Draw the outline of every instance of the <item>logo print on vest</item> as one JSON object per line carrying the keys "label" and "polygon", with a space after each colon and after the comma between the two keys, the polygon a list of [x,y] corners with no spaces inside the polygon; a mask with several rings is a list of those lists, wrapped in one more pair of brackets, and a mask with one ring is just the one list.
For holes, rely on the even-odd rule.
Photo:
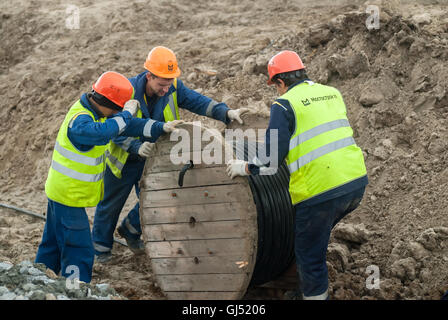
{"label": "logo print on vest", "polygon": [[311,103],[308,98],[305,100],[301,100],[304,106],[307,106],[311,104]]}

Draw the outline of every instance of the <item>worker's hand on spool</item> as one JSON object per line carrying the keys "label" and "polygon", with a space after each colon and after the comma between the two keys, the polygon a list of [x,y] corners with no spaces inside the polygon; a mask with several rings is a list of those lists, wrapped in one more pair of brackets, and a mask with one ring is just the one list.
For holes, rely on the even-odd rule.
{"label": "worker's hand on spool", "polygon": [[236,120],[241,124],[243,124],[243,120],[241,119],[241,115],[242,115],[250,110],[247,108],[239,108],[241,109],[232,110],[232,109],[227,111],[227,116],[231,121]]}
{"label": "worker's hand on spool", "polygon": [[247,176],[251,174],[247,171],[247,169],[248,163],[245,161],[237,159],[232,159],[227,163],[227,167],[226,171],[228,176],[232,179],[237,176]]}
{"label": "worker's hand on spool", "polygon": [[129,100],[124,104],[123,111],[129,111],[133,117],[135,117],[137,113],[139,108],[140,108],[140,104],[138,100],[132,99],[130,100]]}
{"label": "worker's hand on spool", "polygon": [[172,121],[166,122],[163,126],[163,128],[164,132],[169,133],[174,132],[176,130],[176,126],[180,125],[181,124],[185,122],[182,120],[174,120]]}
{"label": "worker's hand on spool", "polygon": [[144,157],[142,158],[147,158],[150,154],[151,150],[154,148],[155,144],[153,143],[147,142],[143,142],[139,148],[138,151],[139,156]]}

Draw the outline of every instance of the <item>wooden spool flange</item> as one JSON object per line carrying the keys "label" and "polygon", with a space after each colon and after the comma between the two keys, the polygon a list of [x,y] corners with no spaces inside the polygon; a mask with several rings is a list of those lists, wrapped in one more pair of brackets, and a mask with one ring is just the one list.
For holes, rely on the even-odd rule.
{"label": "wooden spool flange", "polygon": [[[257,254],[257,212],[247,178],[238,177],[232,180],[226,174],[226,157],[233,157],[233,150],[218,131],[202,127],[199,122],[182,124],[180,135],[165,135],[159,139],[146,162],[140,183],[140,218],[146,253],[150,260],[155,280],[168,299],[190,300],[199,299],[239,299],[243,297],[251,280]],[[179,175],[182,169],[191,160],[195,166],[185,172],[182,188],[179,185]],[[210,163],[210,158],[218,154],[221,147],[221,156],[218,163]],[[180,158],[179,150],[183,150],[181,163],[174,163]],[[189,145],[189,149],[182,147]]]}

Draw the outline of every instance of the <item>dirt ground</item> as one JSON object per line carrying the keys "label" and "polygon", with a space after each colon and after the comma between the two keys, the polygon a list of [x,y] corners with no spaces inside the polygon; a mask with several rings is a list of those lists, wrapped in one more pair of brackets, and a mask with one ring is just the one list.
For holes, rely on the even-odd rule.
{"label": "dirt ground", "polygon": [[[268,115],[270,104],[276,96],[274,89],[266,85],[266,64],[271,56],[283,49],[296,50],[301,56],[312,80],[339,88],[344,97],[357,143],[364,151],[370,183],[361,206],[342,221],[333,234],[329,248],[330,293],[331,299],[439,299],[448,288],[448,199],[448,130],[448,13],[446,0],[402,1],[247,1],[225,0],[215,2],[178,0],[154,1],[68,1],[64,0],[0,2],[0,102],[0,201],[40,213],[46,212],[45,182],[58,129],[69,107],[104,71],[113,70],[131,77],[143,71],[142,66],[148,52],[155,45],[165,45],[176,52],[183,73],[181,78],[187,86],[228,105],[232,108],[249,107],[256,113]],[[164,299],[152,278],[149,262],[146,257],[136,257],[125,247],[115,243],[113,261],[106,266],[94,265],[93,282],[106,282],[130,299]],[[0,207],[0,261],[33,260],[42,234],[44,222]],[[379,29],[368,30],[365,21],[371,21],[366,9],[370,3],[379,7]],[[183,117],[188,120],[201,120],[211,127],[224,128],[221,123],[184,112]],[[79,28],[74,25],[72,5],[79,9]],[[136,197],[134,193],[128,200],[122,216],[135,204]],[[379,271],[379,288],[370,277],[375,270]],[[87,210],[93,222],[94,207]]]}

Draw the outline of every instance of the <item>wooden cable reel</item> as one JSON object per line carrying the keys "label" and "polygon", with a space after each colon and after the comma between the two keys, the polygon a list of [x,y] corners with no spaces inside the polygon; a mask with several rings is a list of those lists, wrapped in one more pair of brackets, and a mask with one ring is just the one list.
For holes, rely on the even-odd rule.
{"label": "wooden cable reel", "polygon": [[[224,160],[220,160],[221,164],[205,163],[201,157],[211,151],[207,147],[211,142],[198,138],[207,136],[220,145],[223,158],[226,152],[224,137],[218,132],[206,129],[195,123],[187,123],[180,127],[183,133],[189,135],[189,140],[170,141],[168,135],[159,139],[147,160],[140,184],[140,217],[146,252],[150,259],[153,272],[157,283],[168,299],[240,299],[244,294],[250,281],[256,258],[257,234],[257,213],[247,181],[241,177],[230,179],[226,173],[226,165]],[[169,153],[178,147],[180,142],[188,142],[190,149],[184,163],[174,164]],[[184,173],[182,186],[178,186],[180,172],[191,160],[195,166]]]}
{"label": "wooden cable reel", "polygon": [[[226,173],[226,162],[236,156],[231,145],[227,144],[220,132],[202,127],[199,122],[180,125],[181,132],[180,136],[172,136],[173,142],[168,135],[159,139],[147,160],[140,184],[140,218],[146,252],[150,259],[155,280],[168,299],[190,300],[199,299],[242,299],[254,275],[254,269],[257,263],[257,243],[266,235],[258,233],[260,214],[259,202],[256,206],[254,194],[248,179],[244,177],[229,178]],[[292,225],[289,212],[288,220],[282,219],[283,229],[273,226],[273,233],[290,233],[292,229],[285,230],[285,225]],[[261,126],[267,126],[254,114],[247,122]],[[255,271],[272,267],[272,261],[268,261],[268,265],[258,266]],[[286,254],[293,255],[289,245]],[[272,252],[258,251],[266,256]],[[233,123],[230,128],[239,127]],[[291,236],[287,240],[291,242]]]}

